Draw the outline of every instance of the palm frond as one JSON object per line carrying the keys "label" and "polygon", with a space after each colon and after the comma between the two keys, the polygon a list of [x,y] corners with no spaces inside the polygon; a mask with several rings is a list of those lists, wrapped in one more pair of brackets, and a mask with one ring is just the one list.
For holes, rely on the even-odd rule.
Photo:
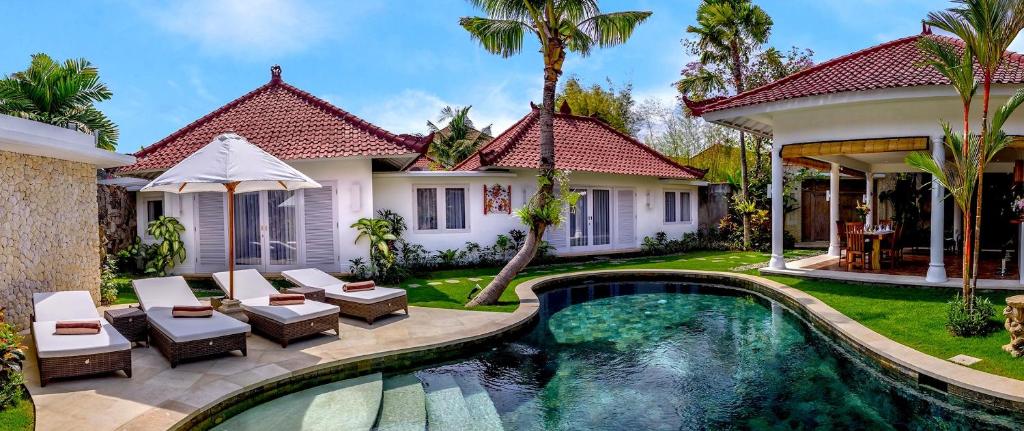
{"label": "palm frond", "polygon": [[601,47],[613,46],[624,43],[632,34],[636,27],[650,17],[653,13],[644,11],[625,11],[595,15],[581,22],[577,26],[582,32],[587,34]]}
{"label": "palm frond", "polygon": [[471,37],[479,41],[486,51],[508,58],[522,51],[524,39],[524,35],[528,32],[535,32],[533,28],[523,21],[517,20],[494,19],[475,17],[465,17],[460,19],[460,25],[470,33]]}

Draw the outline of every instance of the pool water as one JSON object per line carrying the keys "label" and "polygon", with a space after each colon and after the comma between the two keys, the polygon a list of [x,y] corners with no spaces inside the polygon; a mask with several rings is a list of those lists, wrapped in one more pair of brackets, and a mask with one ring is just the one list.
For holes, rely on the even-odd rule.
{"label": "pool water", "polygon": [[524,430],[841,429],[1015,429],[1014,418],[981,411],[935,391],[914,389],[890,380],[810,330],[804,322],[778,304],[732,289],[682,283],[652,282],[593,283],[560,289],[541,294],[541,317],[529,334],[471,358],[415,372],[422,381],[448,376],[479,381],[492,400],[505,429]]}

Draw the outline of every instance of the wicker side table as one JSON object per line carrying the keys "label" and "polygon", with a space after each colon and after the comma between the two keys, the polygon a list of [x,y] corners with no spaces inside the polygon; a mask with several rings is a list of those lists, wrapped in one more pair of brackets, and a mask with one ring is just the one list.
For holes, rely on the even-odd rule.
{"label": "wicker side table", "polygon": [[122,335],[131,342],[144,343],[148,346],[148,320],[146,315],[140,308],[132,307],[119,309],[109,309],[105,311],[104,316],[107,321]]}
{"label": "wicker side table", "polygon": [[294,294],[300,294],[304,295],[306,299],[314,301],[323,302],[325,301],[325,290],[320,288],[308,287],[293,287],[285,290],[285,293]]}

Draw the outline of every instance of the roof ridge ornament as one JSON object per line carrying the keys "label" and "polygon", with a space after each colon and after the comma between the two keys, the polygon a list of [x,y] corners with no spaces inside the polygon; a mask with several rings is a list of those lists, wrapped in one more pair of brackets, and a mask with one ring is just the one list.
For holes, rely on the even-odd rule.
{"label": "roof ridge ornament", "polygon": [[567,101],[568,100],[563,100],[563,101],[559,109],[559,113],[565,115],[570,115],[572,114],[572,110]]}
{"label": "roof ridge ornament", "polygon": [[279,65],[274,64],[271,68],[271,82],[280,82],[281,80],[282,67]]}
{"label": "roof ridge ornament", "polygon": [[922,31],[921,34],[924,35],[929,35],[933,34],[931,26],[925,21],[927,20],[922,20],[921,23],[922,27]]}

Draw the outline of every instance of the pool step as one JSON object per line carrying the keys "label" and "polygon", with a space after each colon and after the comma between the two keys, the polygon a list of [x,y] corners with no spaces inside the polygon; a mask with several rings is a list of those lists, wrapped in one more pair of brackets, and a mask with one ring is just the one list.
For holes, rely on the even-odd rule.
{"label": "pool step", "polygon": [[420,378],[424,385],[426,393],[426,407],[428,424],[431,431],[474,431],[478,429],[470,412],[469,407],[460,387],[453,377],[449,375],[422,375]]}
{"label": "pool step", "polygon": [[373,373],[312,388],[284,396],[257,406],[225,421],[216,430],[301,430],[305,431],[326,430],[366,431],[372,429],[381,406],[383,386],[381,373]]}
{"label": "pool step", "polygon": [[407,374],[390,377],[383,381],[383,393],[380,413],[375,430],[384,431],[423,431],[427,424],[427,417],[425,403],[426,395],[420,380],[413,375]]}
{"label": "pool step", "polygon": [[503,431],[502,422],[493,401],[488,393],[476,377],[463,377],[459,376],[456,380],[466,401],[471,416],[475,419],[474,424],[476,430],[485,431]]}

